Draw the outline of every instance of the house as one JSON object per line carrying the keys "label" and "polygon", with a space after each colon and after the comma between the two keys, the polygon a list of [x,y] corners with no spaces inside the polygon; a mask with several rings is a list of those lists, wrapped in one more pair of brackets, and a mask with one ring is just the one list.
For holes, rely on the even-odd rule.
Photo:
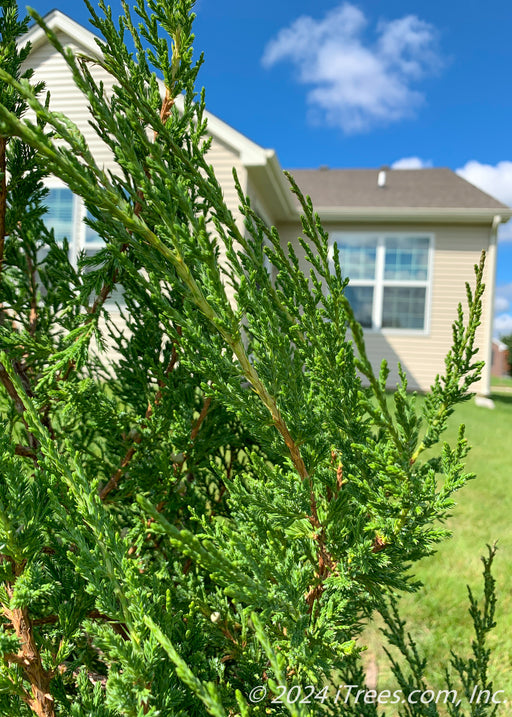
{"label": "house", "polygon": [[510,361],[509,350],[506,344],[495,338],[492,341],[492,350],[491,373],[492,376],[500,377],[509,376],[510,374]]}
{"label": "house", "polygon": [[[512,216],[512,210],[447,169],[400,170],[336,169],[321,168],[316,170],[296,170],[292,172],[299,185],[311,198],[332,239],[340,249],[345,272],[352,279],[348,291],[356,313],[366,331],[368,354],[376,366],[386,357],[391,368],[390,383],[396,383],[398,361],[408,374],[410,387],[425,391],[444,367],[444,357],[451,344],[451,325],[459,302],[465,302],[465,282],[471,280],[482,249],[487,251],[483,320],[477,336],[480,351],[487,364],[477,390],[484,395],[489,394],[497,227]],[[299,209],[274,150],[264,149],[216,117],[208,113],[208,127],[213,140],[208,157],[223,188],[227,204],[242,226],[232,175],[233,166],[257,213],[269,224],[277,226],[284,244],[292,242],[300,255],[297,237],[300,233]],[[82,130],[98,162],[109,169],[115,169],[107,148],[89,126],[86,101],[76,89],[67,66],[38,26],[32,27],[21,42],[31,41],[32,51],[27,63],[35,69],[35,79],[44,80],[52,95],[52,109],[66,113]],[[49,218],[57,236],[70,238],[71,257],[74,262],[80,252],[95,252],[102,242],[83,222],[86,212],[81,200],[57,180],[50,181]],[[55,9],[44,19],[65,47],[93,56],[99,53],[93,33]],[[102,68],[94,67],[108,92],[112,82]]]}

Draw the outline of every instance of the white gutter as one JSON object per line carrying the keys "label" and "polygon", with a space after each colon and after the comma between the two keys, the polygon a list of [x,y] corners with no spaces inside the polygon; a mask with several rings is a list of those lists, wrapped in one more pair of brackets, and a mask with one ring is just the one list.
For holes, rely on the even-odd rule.
{"label": "white gutter", "polygon": [[[468,208],[411,207],[379,207],[371,206],[349,207],[330,207],[314,206],[315,210],[323,221],[356,221],[360,223],[365,221],[430,222],[439,222],[465,224],[486,223],[493,222],[496,215],[496,209]],[[500,208],[501,215],[499,221],[505,222],[512,218],[512,209]],[[299,210],[295,205],[295,212],[297,217]]]}
{"label": "white gutter", "polygon": [[497,259],[497,234],[499,225],[504,221],[503,216],[496,214],[493,218],[490,235],[489,247],[486,256],[486,260],[488,281],[486,283],[487,299],[488,303],[486,320],[487,318],[487,354],[484,358],[486,362],[483,379],[483,388],[482,392],[484,396],[490,396],[491,390],[492,341],[493,335],[494,304],[495,298],[495,290]]}

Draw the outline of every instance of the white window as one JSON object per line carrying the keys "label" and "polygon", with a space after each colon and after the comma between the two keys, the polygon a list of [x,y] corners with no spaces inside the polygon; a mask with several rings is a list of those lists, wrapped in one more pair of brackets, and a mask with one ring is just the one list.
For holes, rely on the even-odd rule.
{"label": "white window", "polygon": [[89,256],[95,253],[104,246],[104,242],[95,231],[86,224],[87,211],[81,198],[74,196],[70,189],[56,179],[50,179],[47,183],[49,193],[44,200],[48,210],[43,218],[46,225],[49,229],[53,228],[56,241],[62,243],[63,239],[67,238],[69,245],[70,262],[76,267],[78,259],[82,252]]}
{"label": "white window", "polygon": [[[55,178],[49,178],[46,183],[49,192],[44,201],[48,212],[42,217],[48,229],[53,229],[56,241],[62,245],[64,238],[67,238],[69,246],[69,260],[76,269],[80,255],[92,256],[105,246],[104,241],[95,230],[85,223],[88,213],[83,200],[72,193],[70,189],[59,180]],[[116,304],[123,302],[123,288],[117,287],[110,294],[104,306],[110,310],[115,308]]]}
{"label": "white window", "polygon": [[332,244],[338,247],[343,275],[351,279],[345,293],[354,310],[356,318],[364,328],[378,330],[399,330],[427,332],[431,288],[433,245],[433,238],[430,234],[390,233],[339,233],[331,234]]}

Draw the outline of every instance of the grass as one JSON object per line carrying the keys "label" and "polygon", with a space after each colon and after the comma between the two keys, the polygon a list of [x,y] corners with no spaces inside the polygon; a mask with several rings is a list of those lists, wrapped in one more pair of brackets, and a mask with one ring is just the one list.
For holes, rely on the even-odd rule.
{"label": "grass", "polygon": [[501,377],[492,376],[491,379],[491,388],[512,388],[512,376],[505,376]]}
{"label": "grass", "polygon": [[[467,469],[477,475],[456,495],[457,505],[446,525],[454,535],[441,545],[436,555],[422,561],[413,572],[425,585],[418,593],[403,597],[401,613],[422,652],[428,659],[427,677],[434,687],[439,688],[452,649],[462,655],[470,655],[473,633],[471,620],[468,613],[467,583],[478,598],[482,593],[482,564],[479,556],[486,554],[486,544],[499,543],[493,571],[497,584],[497,627],[488,641],[492,651],[492,672],[496,689],[503,689],[509,701],[512,697],[512,564],[512,446],[510,441],[512,425],[512,394],[493,394],[495,409],[480,408],[472,401],[460,406],[451,418],[446,440],[454,445],[459,424],[464,423],[472,449],[467,459]],[[365,632],[365,642],[369,645],[368,659],[377,662],[379,673],[379,689],[386,689],[391,677],[377,622]]]}

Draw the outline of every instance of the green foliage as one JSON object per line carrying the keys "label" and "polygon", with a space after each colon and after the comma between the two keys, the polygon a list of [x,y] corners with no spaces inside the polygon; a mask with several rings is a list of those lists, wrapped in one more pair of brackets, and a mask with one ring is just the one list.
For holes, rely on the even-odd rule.
{"label": "green foliage", "polygon": [[[481,312],[483,262],[475,268],[475,288],[467,287],[467,319],[460,307],[444,376],[438,377],[420,415],[403,373],[393,396],[386,394],[387,365],[376,376],[366,353],[362,331],[344,294],[348,279],[309,200],[288,177],[302,208],[302,246],[309,269],[304,274],[293,246],[283,247],[277,232],[260,221],[235,175],[244,229],[234,221],[209,161],[203,98],[194,89],[200,63],[192,64],[191,0],[138,0],[136,26],[127,5],[117,25],[108,7],[90,8],[94,27],[102,34],[99,60],[74,55],[45,27],[92,111],[94,128],[112,152],[118,171],[109,174],[97,164],[77,126],[57,112],[20,70],[29,50],[15,51],[14,38],[25,29],[11,0],[3,0],[0,127],[6,165],[0,260],[0,403],[5,428],[0,447],[0,602],[2,623],[0,713],[109,717],[151,715],[337,714],[323,692],[343,679],[364,682],[357,639],[364,621],[376,609],[389,617],[390,639],[404,645],[403,626],[385,601],[396,592],[417,589],[410,565],[432,552],[447,532],[438,527],[453,507],[453,495],[471,476],[463,471],[467,445],[462,426],[456,445],[439,445],[449,416],[480,375],[474,339]],[[90,226],[104,239],[105,247],[94,258],[81,257],[76,268],[44,225],[44,175],[58,175],[87,205]],[[473,660],[452,662],[465,687],[474,678],[487,685],[485,636],[492,621],[492,585],[486,572],[488,604],[481,619],[475,602],[471,603],[477,631]],[[324,700],[273,702],[280,686],[312,686]],[[423,685],[422,663],[411,645],[403,654],[412,666],[412,686]],[[115,89],[108,95],[93,74],[97,64],[110,75]],[[252,686],[265,687],[268,697],[257,705],[248,702]],[[105,307],[114,290],[121,298],[117,317]],[[376,714],[374,705],[366,704],[352,713]],[[424,460],[424,449],[434,447],[438,454]],[[23,117],[28,105],[37,120]]]}
{"label": "green foliage", "polygon": [[[512,356],[512,334],[508,334],[508,335],[500,337],[500,341],[504,343],[507,348],[509,353],[509,357],[511,356]],[[508,369],[508,374],[512,376],[512,366],[509,358]]]}
{"label": "green foliage", "polygon": [[[491,570],[496,551],[495,547],[488,546],[488,556],[481,559],[484,565],[484,591],[482,608],[478,603],[469,587],[470,612],[475,634],[472,644],[472,656],[468,658],[462,657],[452,652],[450,663],[450,669],[446,668],[446,689],[436,694],[436,699],[423,704],[418,697],[399,713],[412,717],[435,716],[446,714],[455,717],[466,715],[477,717],[496,715],[500,705],[504,700],[503,691],[496,691],[488,673],[490,651],[486,644],[487,635],[495,626],[494,617],[496,602],[495,583]],[[403,695],[410,695],[416,690],[428,695],[429,686],[426,675],[427,661],[421,657],[411,635],[405,633],[405,623],[400,618],[398,610],[398,600],[391,598],[388,605],[384,605],[380,610],[387,626],[383,631],[390,644],[398,648],[405,662],[405,667],[393,656],[388,652],[394,672]],[[446,712],[439,711],[440,704],[444,708]],[[457,675],[458,683],[454,682]]]}

